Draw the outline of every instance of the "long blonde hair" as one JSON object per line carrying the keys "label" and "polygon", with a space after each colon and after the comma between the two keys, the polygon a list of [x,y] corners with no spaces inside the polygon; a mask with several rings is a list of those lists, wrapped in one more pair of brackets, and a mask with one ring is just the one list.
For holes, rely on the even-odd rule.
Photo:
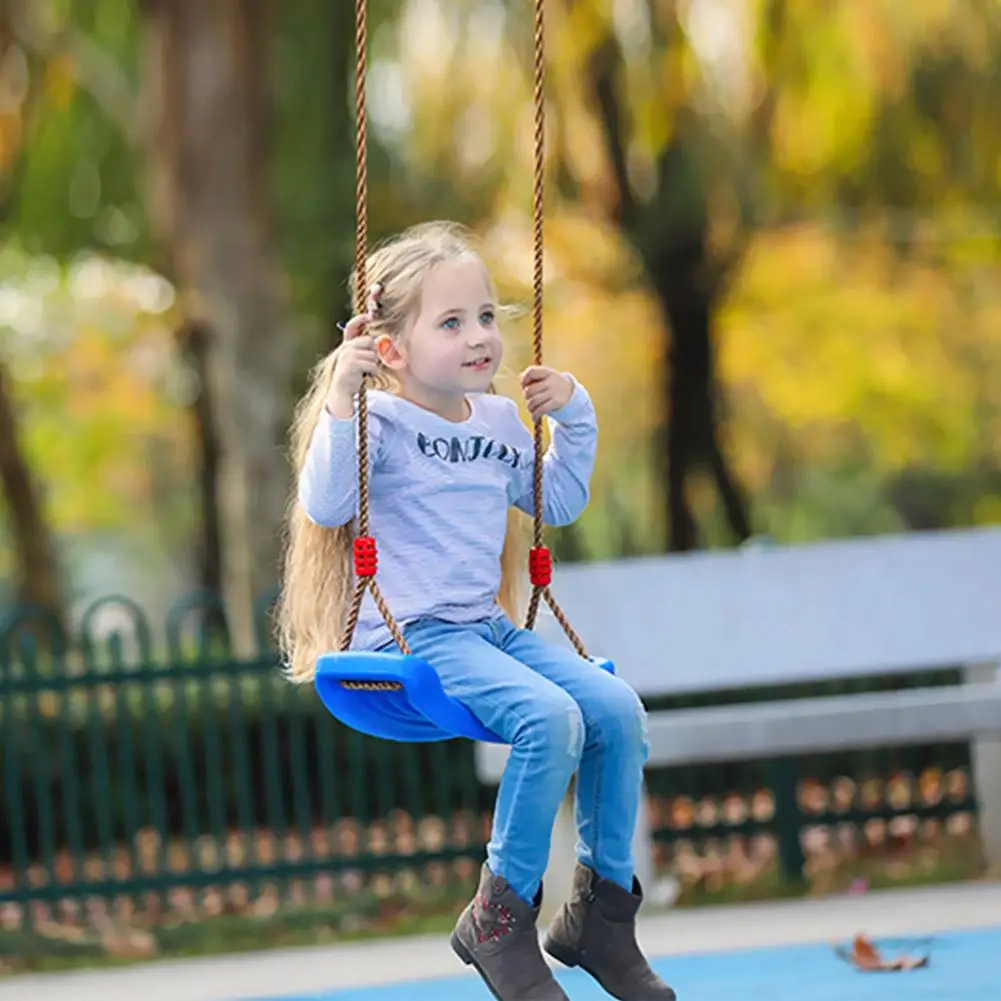
{"label": "long blonde hair", "polygon": [[[323,409],[339,353],[336,349],[314,366],[307,391],[296,409],[289,439],[295,476],[288,507],[283,582],[276,609],[279,644],[283,654],[287,678],[296,683],[312,682],[318,655],[339,649],[347,605],[355,585],[351,557],[355,522],[334,528],[322,527],[308,520],[298,500],[297,482]],[[477,254],[469,231],[454,223],[436,222],[414,226],[376,249],[366,260],[367,282],[382,285],[377,316],[369,326],[371,336],[400,337],[419,308],[422,287],[430,271],[446,261]],[[527,548],[526,520],[514,509],[509,509],[507,531],[501,559],[501,582],[497,600],[508,615],[517,619],[521,602],[521,576]],[[381,369],[368,386],[375,391],[399,392],[399,385],[388,369]],[[369,289],[358,289],[356,273],[351,275],[350,284],[356,311],[367,301]],[[374,524],[371,531],[378,540],[379,526]]]}

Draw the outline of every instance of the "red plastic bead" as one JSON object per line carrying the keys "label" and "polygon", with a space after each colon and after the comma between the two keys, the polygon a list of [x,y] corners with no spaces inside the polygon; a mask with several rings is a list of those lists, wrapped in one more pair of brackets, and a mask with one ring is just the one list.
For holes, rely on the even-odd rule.
{"label": "red plastic bead", "polygon": [[545,547],[532,547],[529,552],[529,574],[532,585],[538,587],[546,587],[550,585],[552,577],[552,560],[550,550]]}
{"label": "red plastic bead", "polygon": [[377,569],[377,549],[375,539],[371,537],[366,536],[354,538],[353,549],[354,567],[356,576],[360,578],[374,577]]}

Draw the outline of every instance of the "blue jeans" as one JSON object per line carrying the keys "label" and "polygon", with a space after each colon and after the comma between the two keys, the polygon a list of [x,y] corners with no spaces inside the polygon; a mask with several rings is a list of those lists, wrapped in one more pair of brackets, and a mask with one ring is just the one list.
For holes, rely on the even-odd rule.
{"label": "blue jeans", "polygon": [[502,617],[461,626],[429,618],[413,623],[404,631],[411,650],[435,668],[447,693],[467,706],[485,726],[511,745],[511,753],[498,792],[487,861],[492,872],[505,878],[517,894],[530,903],[536,894],[547,865],[553,824],[572,777],[579,770],[576,786],[577,855],[580,862],[630,891],[634,872],[632,843],[642,789],[642,771],[648,752],[645,711],[636,693],[624,682],[567,650],[556,646]]}

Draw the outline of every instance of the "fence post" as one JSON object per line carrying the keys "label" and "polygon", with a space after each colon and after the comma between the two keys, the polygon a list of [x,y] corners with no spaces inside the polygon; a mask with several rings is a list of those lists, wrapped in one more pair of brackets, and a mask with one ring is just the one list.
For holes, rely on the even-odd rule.
{"label": "fence post", "polygon": [[[991,735],[981,735],[970,741],[970,754],[974,796],[977,803],[977,820],[984,858],[988,871],[993,874],[1001,874],[1001,734]],[[997,663],[983,663],[968,666],[964,673],[966,684],[1001,684],[1001,669]]]}
{"label": "fence post", "polygon": [[801,840],[802,818],[797,795],[798,776],[795,759],[786,758],[769,762],[766,769],[775,800],[775,820],[777,835],[780,873],[784,879],[797,883],[803,882],[805,861]]}

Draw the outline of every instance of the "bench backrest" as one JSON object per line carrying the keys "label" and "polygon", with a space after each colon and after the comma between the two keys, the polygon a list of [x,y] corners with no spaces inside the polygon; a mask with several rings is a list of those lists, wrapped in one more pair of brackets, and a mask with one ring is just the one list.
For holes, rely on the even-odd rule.
{"label": "bench backrest", "polygon": [[[1001,528],[872,537],[789,547],[754,548],[564,566],[555,573],[554,593],[591,653],[612,658],[619,672],[645,697],[841,679],[1001,660]],[[560,635],[559,625],[540,613],[539,631],[548,636]]]}

